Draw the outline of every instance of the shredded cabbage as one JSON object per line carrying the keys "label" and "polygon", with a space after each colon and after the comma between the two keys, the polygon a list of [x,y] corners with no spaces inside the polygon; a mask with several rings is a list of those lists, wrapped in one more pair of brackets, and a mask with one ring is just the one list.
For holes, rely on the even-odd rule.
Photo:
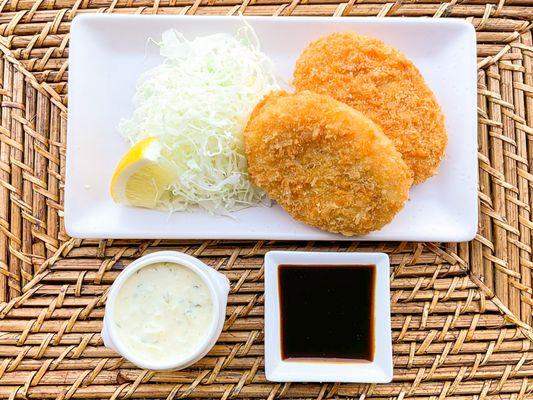
{"label": "shredded cabbage", "polygon": [[227,34],[216,34],[188,40],[182,34],[172,30],[163,33],[161,42],[157,43],[164,60],[162,64],[146,72],[139,80],[133,101],[135,108],[132,118],[122,120],[119,126],[120,132],[132,145],[147,137],[156,136],[162,144],[162,156],[175,166],[178,178],[172,183],[156,207],[177,211],[191,210],[199,206],[212,213],[223,214],[268,201],[265,193],[251,183],[248,177],[242,132],[255,105],[269,92],[278,88],[273,63],[259,48],[258,40],[252,29],[246,26],[240,29],[235,36]]}

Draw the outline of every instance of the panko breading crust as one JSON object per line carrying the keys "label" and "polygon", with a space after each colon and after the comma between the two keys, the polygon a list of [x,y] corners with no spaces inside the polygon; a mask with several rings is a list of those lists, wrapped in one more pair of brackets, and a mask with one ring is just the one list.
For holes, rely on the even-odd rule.
{"label": "panko breading crust", "polygon": [[382,133],[378,126],[359,112],[329,96],[303,91],[296,94],[277,92],[269,94],[254,110],[244,132],[245,146],[250,176],[253,182],[262,188],[290,214],[296,219],[322,229],[347,235],[361,235],[380,228],[391,221],[408,199],[409,189],[412,183],[412,174],[391,141]]}
{"label": "panko breading crust", "polygon": [[414,174],[414,183],[420,183],[435,174],[444,156],[447,140],[443,115],[434,95],[413,63],[399,51],[374,38],[359,35],[352,32],[339,32],[319,39],[308,45],[297,61],[294,74],[294,85],[297,90],[308,90],[329,95],[361,112],[380,125],[384,133],[393,141]]}

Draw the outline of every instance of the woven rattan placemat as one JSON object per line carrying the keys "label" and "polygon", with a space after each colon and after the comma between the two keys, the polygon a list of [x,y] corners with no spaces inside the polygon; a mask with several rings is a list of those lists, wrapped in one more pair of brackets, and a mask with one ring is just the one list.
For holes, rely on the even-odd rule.
{"label": "woven rattan placemat", "polygon": [[[0,398],[218,398],[315,398],[518,399],[533,398],[532,301],[531,213],[533,181],[533,53],[531,29],[533,2],[521,0],[492,2],[387,2],[284,0],[232,1],[70,0],[0,1],[0,231]],[[478,234],[474,242],[459,244],[385,243],[345,243],[110,241],[81,241],[68,238],[62,229],[62,199],[66,129],[69,26],[74,15],[89,12],[212,14],[297,15],[357,15],[451,17],[467,18],[478,31],[480,221]],[[314,384],[270,384],[263,375],[263,311],[262,256],[269,249],[315,249],[327,251],[386,251],[391,257],[392,312],[395,374],[394,383],[384,385]],[[229,276],[232,286],[225,329],[213,352],[189,370],[169,373],[154,373],[137,369],[102,346],[100,331],[106,292],[119,270],[136,257],[162,248],[188,251]]]}

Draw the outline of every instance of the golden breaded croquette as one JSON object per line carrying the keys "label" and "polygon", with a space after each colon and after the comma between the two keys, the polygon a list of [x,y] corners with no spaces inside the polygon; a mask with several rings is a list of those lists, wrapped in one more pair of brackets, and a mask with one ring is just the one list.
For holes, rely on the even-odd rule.
{"label": "golden breaded croquette", "polygon": [[347,235],[360,235],[379,229],[391,221],[407,201],[412,180],[412,174],[393,144],[381,131],[379,127],[361,113],[329,96],[304,91],[294,94],[281,91],[269,94],[256,106],[244,131],[245,148],[250,176],[253,183],[262,188],[283,208],[296,219],[322,229]]}
{"label": "golden breaded croquette", "polygon": [[379,40],[349,32],[340,32],[321,38],[309,44],[297,60],[294,75],[294,85],[297,90],[310,90],[318,93],[327,94],[345,103],[361,112],[380,125],[383,131],[394,143],[413,173],[415,183],[421,183],[436,173],[444,155],[447,143],[447,136],[444,123],[444,117],[434,95],[415,66],[404,54]]}

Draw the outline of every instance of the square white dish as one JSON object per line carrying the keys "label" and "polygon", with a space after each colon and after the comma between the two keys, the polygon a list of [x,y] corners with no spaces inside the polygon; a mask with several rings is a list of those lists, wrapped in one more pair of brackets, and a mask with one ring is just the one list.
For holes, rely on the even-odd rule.
{"label": "square white dish", "polygon": [[411,189],[411,200],[389,225],[366,236],[351,238],[325,232],[294,220],[277,205],[270,208],[254,207],[234,213],[234,219],[211,215],[203,211],[170,214],[159,211],[127,207],[113,203],[109,191],[109,184],[116,165],[128,147],[116,129],[119,121],[133,113],[132,99],[139,75],[161,62],[156,48],[146,44],[149,38],[159,39],[162,32],[173,27],[190,38],[220,32],[234,32],[243,25],[242,17],[137,16],[122,15],[83,15],[75,18],[72,24],[69,63],[69,102],[65,204],[65,223],[67,232],[75,238],[121,238],[335,240],[465,241],[473,238],[477,228],[476,52],[474,30],[470,24],[459,20],[398,18],[246,17],[257,33],[264,52],[274,61],[279,73],[286,81],[290,81],[295,61],[304,47],[312,40],[335,31],[350,30],[379,38],[403,51],[417,66],[436,95],[445,115],[449,141],[446,157],[442,164],[438,175]]}
{"label": "square white dish", "polygon": [[[265,375],[268,380],[276,382],[341,382],[384,383],[392,381],[393,373],[390,308],[389,259],[385,253],[345,253],[272,251],[265,254]],[[283,264],[298,265],[352,265],[359,264],[376,266],[374,298],[374,360],[368,363],[282,360],[281,351],[281,326],[279,296],[278,267]]]}

